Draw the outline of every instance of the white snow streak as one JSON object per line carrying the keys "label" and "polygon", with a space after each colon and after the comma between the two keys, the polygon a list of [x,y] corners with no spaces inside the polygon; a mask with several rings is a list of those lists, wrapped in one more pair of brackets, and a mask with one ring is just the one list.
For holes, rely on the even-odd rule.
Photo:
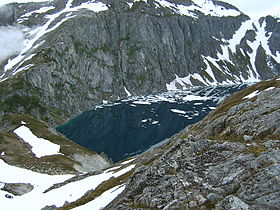
{"label": "white snow streak", "polygon": [[186,114],[186,111],[184,111],[176,109],[171,109],[172,112],[182,114]]}
{"label": "white snow streak", "polygon": [[248,95],[243,98],[244,99],[250,99],[258,95],[259,93],[259,91],[257,90]]}
{"label": "white snow streak", "polygon": [[127,97],[129,97],[133,95],[128,91],[126,87],[124,87],[125,91],[127,95]]}
{"label": "white snow streak", "polygon": [[183,100],[186,101],[196,101],[207,100],[211,99],[208,97],[204,97],[192,95],[188,95],[184,97]]}
{"label": "white snow streak", "polygon": [[134,101],[133,104],[142,105],[151,105],[151,103],[150,102],[142,101]]}
{"label": "white snow streak", "polygon": [[180,78],[182,77],[178,77],[175,73],[175,79],[171,82],[166,84],[166,87],[168,91],[171,91],[183,89],[184,90],[188,88],[193,86],[191,79],[196,80],[197,80],[203,84],[204,85],[210,85],[197,73],[193,73],[195,74],[190,74],[186,77]]}
{"label": "white snow streak", "polygon": [[85,205],[74,208],[76,210],[86,210],[93,209],[97,210],[102,209],[105,207],[125,189],[125,185],[120,185],[106,191],[103,193],[98,197],[92,201],[85,204]]}

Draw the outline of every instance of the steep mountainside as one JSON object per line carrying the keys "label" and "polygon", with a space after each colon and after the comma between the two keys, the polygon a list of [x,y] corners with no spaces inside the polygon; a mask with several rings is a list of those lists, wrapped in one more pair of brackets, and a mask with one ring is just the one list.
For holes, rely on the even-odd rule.
{"label": "steep mountainside", "polygon": [[[267,80],[280,73],[280,18],[268,16],[254,21],[233,6],[217,0],[39,0],[35,2],[27,0],[6,0],[13,3],[0,7],[0,203],[0,209],[70,209],[76,207],[83,209],[103,208],[118,209],[148,208],[153,209],[203,209],[207,208],[228,209],[280,209],[279,163],[280,79]],[[138,96],[170,90],[179,90],[194,86],[202,86],[260,81],[265,80],[231,97],[201,122],[186,129],[161,145],[143,154],[114,165],[105,155],[86,150],[55,131],[53,127],[86,110],[92,109],[95,105],[132,95]],[[115,200],[109,204],[118,195]]]}
{"label": "steep mountainside", "polygon": [[[0,24],[5,25],[15,20],[14,26],[23,31],[25,39],[25,47],[13,59],[2,62],[1,79],[1,86],[13,91],[0,93],[2,113],[10,112],[30,114],[46,121],[52,125],[56,125],[69,117],[91,108],[104,100],[113,100],[119,97],[125,97],[129,93],[136,95],[140,95],[167,90],[178,89],[198,85],[213,85],[223,83],[236,83],[270,78],[280,72],[280,60],[278,39],[280,30],[279,19],[272,17],[263,18],[254,22],[236,8],[228,4],[218,1],[187,0],[183,1],[173,0],[151,0],[147,1],[125,0],[82,1],[74,0],[55,0],[38,3],[13,4],[4,8],[6,22]],[[9,110],[6,106],[9,101],[14,101],[15,109]],[[32,101],[27,108],[18,98]]]}
{"label": "steep mountainside", "polygon": [[280,109],[280,78],[269,81],[261,82],[230,97],[214,111],[199,123],[189,127],[179,134],[175,135],[165,144],[136,158],[137,163],[135,170],[122,194],[105,209],[204,209],[208,208],[223,209],[280,209],[280,184],[279,180],[280,168]]}

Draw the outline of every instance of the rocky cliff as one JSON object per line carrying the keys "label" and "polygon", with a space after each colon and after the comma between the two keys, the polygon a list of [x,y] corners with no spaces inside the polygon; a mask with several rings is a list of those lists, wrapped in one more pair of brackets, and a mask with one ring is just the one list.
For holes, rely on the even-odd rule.
{"label": "rocky cliff", "polygon": [[280,132],[279,122],[280,118],[280,78],[259,83],[232,96],[225,101],[214,111],[199,123],[188,127],[179,134],[172,137],[168,143],[144,154],[136,159],[138,163],[124,191],[105,209],[227,209],[280,209],[280,203],[279,199],[280,187],[279,178],[280,170],[279,142]]}
{"label": "rocky cliff", "polygon": [[[5,95],[1,93],[0,97],[4,107],[6,101],[21,98],[32,98],[35,103],[36,108],[27,109],[16,101],[16,112],[32,114],[41,119],[45,120],[52,125],[57,125],[69,117],[91,108],[104,100],[111,100],[127,96],[127,92],[136,95],[140,95],[174,89],[181,89],[189,86],[239,83],[246,81],[255,81],[272,77],[280,72],[279,64],[280,60],[278,39],[279,35],[279,19],[272,17],[263,18],[258,21],[253,21],[247,16],[231,5],[218,1],[191,1],[163,0],[135,1],[130,0],[110,1],[101,1],[56,0],[41,3],[11,4],[17,14],[16,25],[21,28],[26,38],[26,46],[19,55],[8,61],[2,63],[1,75],[2,80],[1,85],[16,90]],[[24,86],[18,90],[11,81],[15,78]],[[2,113],[9,111],[5,108]],[[53,117],[59,115],[60,119]]]}
{"label": "rocky cliff", "polygon": [[[228,209],[279,209],[279,203],[279,78],[260,83],[231,97],[203,121],[174,136],[166,143],[136,158],[118,164],[113,168],[104,171],[111,163],[106,157],[84,149],[59,134],[50,127],[57,125],[97,104],[131,95],[141,95],[169,90],[185,89],[190,86],[228,84],[266,80],[280,73],[279,18],[270,16],[254,21],[234,7],[221,1],[179,0],[103,0],[99,1],[67,0],[42,1],[38,3],[13,3],[0,8],[1,55],[0,60],[0,162],[1,168],[0,193],[1,205],[10,209],[29,207],[31,202],[38,199],[43,203],[32,203],[35,209],[74,208],[101,197],[102,193],[114,194],[102,208],[124,189],[122,194],[109,205],[107,209],[153,208],[158,209],[203,209],[207,208]],[[38,141],[47,147],[37,146]]]}

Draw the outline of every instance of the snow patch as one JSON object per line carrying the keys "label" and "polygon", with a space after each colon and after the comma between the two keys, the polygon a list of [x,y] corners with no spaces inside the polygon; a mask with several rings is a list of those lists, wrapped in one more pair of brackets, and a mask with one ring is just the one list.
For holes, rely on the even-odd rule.
{"label": "snow patch", "polygon": [[128,91],[126,87],[124,87],[126,93],[128,97],[132,96],[132,94]]}
{"label": "snow patch", "polygon": [[151,105],[151,103],[146,101],[133,101],[133,104],[142,105]]}
{"label": "snow patch", "polygon": [[[61,183],[73,177],[73,175],[51,175],[43,174],[24,169],[9,165],[0,159],[0,166],[1,170],[0,177],[1,182],[0,183],[2,187],[3,183],[29,183],[33,185],[34,189],[30,192],[21,196],[16,196],[12,199],[4,198],[7,193],[0,190],[0,197],[1,209],[29,209],[34,210],[41,209],[46,206],[56,205],[58,207],[62,206],[66,202],[71,202],[75,201],[83,196],[86,192],[90,190],[94,190],[98,185],[112,177],[117,177],[122,175],[133,169],[136,165],[131,165],[115,173],[112,171],[104,172],[101,174],[91,176],[81,180],[69,183],[59,188],[50,191],[46,193],[43,193],[45,190],[57,183]],[[105,205],[106,201],[110,202],[112,200],[124,189],[124,185],[115,187],[105,192],[99,197],[91,202],[96,202],[101,205]],[[35,201],[41,201],[39,202],[33,202]]]}
{"label": "snow patch", "polygon": [[207,97],[204,97],[192,95],[188,95],[184,97],[183,100],[186,101],[197,101],[204,100],[208,100],[211,98]]}
{"label": "snow patch", "polygon": [[126,164],[130,163],[135,160],[133,157],[132,159],[121,162],[122,165],[126,165]]}
{"label": "snow patch", "polygon": [[242,98],[245,99],[250,99],[258,95],[259,93],[259,91],[257,90],[248,95]]}
{"label": "snow patch", "polygon": [[23,125],[18,128],[14,130],[14,133],[18,135],[21,139],[27,143],[32,147],[32,151],[38,159],[39,158],[44,156],[61,154],[60,152],[59,154],[60,146],[60,145],[55,144],[45,139],[41,138],[39,138],[33,134],[29,128]]}
{"label": "snow patch", "polygon": [[150,124],[154,125],[159,123],[159,121],[154,121]]}
{"label": "snow patch", "polygon": [[172,109],[170,110],[175,113],[184,114],[182,115],[186,114],[186,111],[184,111],[176,109]]}
{"label": "snow patch", "polygon": [[182,89],[184,90],[188,88],[188,87],[192,87],[193,85],[191,81],[191,79],[197,80],[203,84],[204,85],[211,85],[205,81],[198,73],[193,73],[195,74],[190,74],[186,77],[180,78],[182,77],[178,77],[175,73],[175,79],[171,82],[166,84],[166,87],[168,91],[173,91]]}
{"label": "snow patch", "polygon": [[92,201],[89,202],[84,205],[74,208],[77,210],[85,210],[94,209],[99,210],[97,209],[102,209],[105,207],[112,201],[125,189],[125,185],[120,185],[106,191],[103,193],[98,197]]}
{"label": "snow patch", "polygon": [[265,91],[269,91],[275,89],[275,87],[270,87],[264,90]]}

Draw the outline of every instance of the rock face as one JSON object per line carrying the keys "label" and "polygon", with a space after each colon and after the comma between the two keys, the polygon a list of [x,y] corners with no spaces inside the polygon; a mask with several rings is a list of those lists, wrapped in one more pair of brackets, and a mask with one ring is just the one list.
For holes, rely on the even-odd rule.
{"label": "rock face", "polygon": [[105,209],[132,209],[136,208],[163,209],[204,209],[208,208],[223,209],[280,209],[279,195],[280,185],[279,181],[280,167],[280,139],[279,126],[280,114],[279,110],[280,104],[280,79],[260,83],[238,93],[224,102],[211,114],[199,123],[189,127],[179,134],[172,137],[168,143],[150,152],[144,154],[138,158],[139,163],[124,192]]}
{"label": "rock face", "polygon": [[28,183],[29,184],[23,183],[6,183],[2,189],[1,187],[1,190],[6,191],[14,195],[19,196],[23,195],[33,190],[34,188],[34,186]]}
{"label": "rock face", "polygon": [[16,11],[14,7],[12,6],[5,5],[0,7],[0,26],[4,26],[11,25],[16,22]]}
{"label": "rock face", "polygon": [[[20,111],[48,121],[52,125],[57,125],[69,117],[91,108],[104,100],[113,100],[117,98],[126,96],[125,88],[134,95],[140,95],[172,89],[177,89],[199,85],[212,85],[222,83],[234,83],[271,78],[280,72],[279,63],[279,23],[277,18],[267,17],[255,22],[236,8],[226,3],[215,1],[209,1],[205,4],[201,4],[197,1],[157,0],[142,1],[122,0],[117,1],[110,0],[95,2],[72,0],[57,0],[43,3],[14,4],[18,14],[17,23],[26,28],[26,36],[28,40],[28,45],[21,54],[4,67],[5,71],[0,71],[2,79],[9,78],[13,74],[26,85],[26,89],[13,92],[7,95],[0,94],[3,103],[11,98],[33,98],[36,105],[28,110],[24,107]],[[37,27],[42,26],[35,36],[31,36],[31,28]],[[2,82],[5,87],[16,89],[9,80]],[[59,115],[62,119],[57,119],[52,115]]]}

